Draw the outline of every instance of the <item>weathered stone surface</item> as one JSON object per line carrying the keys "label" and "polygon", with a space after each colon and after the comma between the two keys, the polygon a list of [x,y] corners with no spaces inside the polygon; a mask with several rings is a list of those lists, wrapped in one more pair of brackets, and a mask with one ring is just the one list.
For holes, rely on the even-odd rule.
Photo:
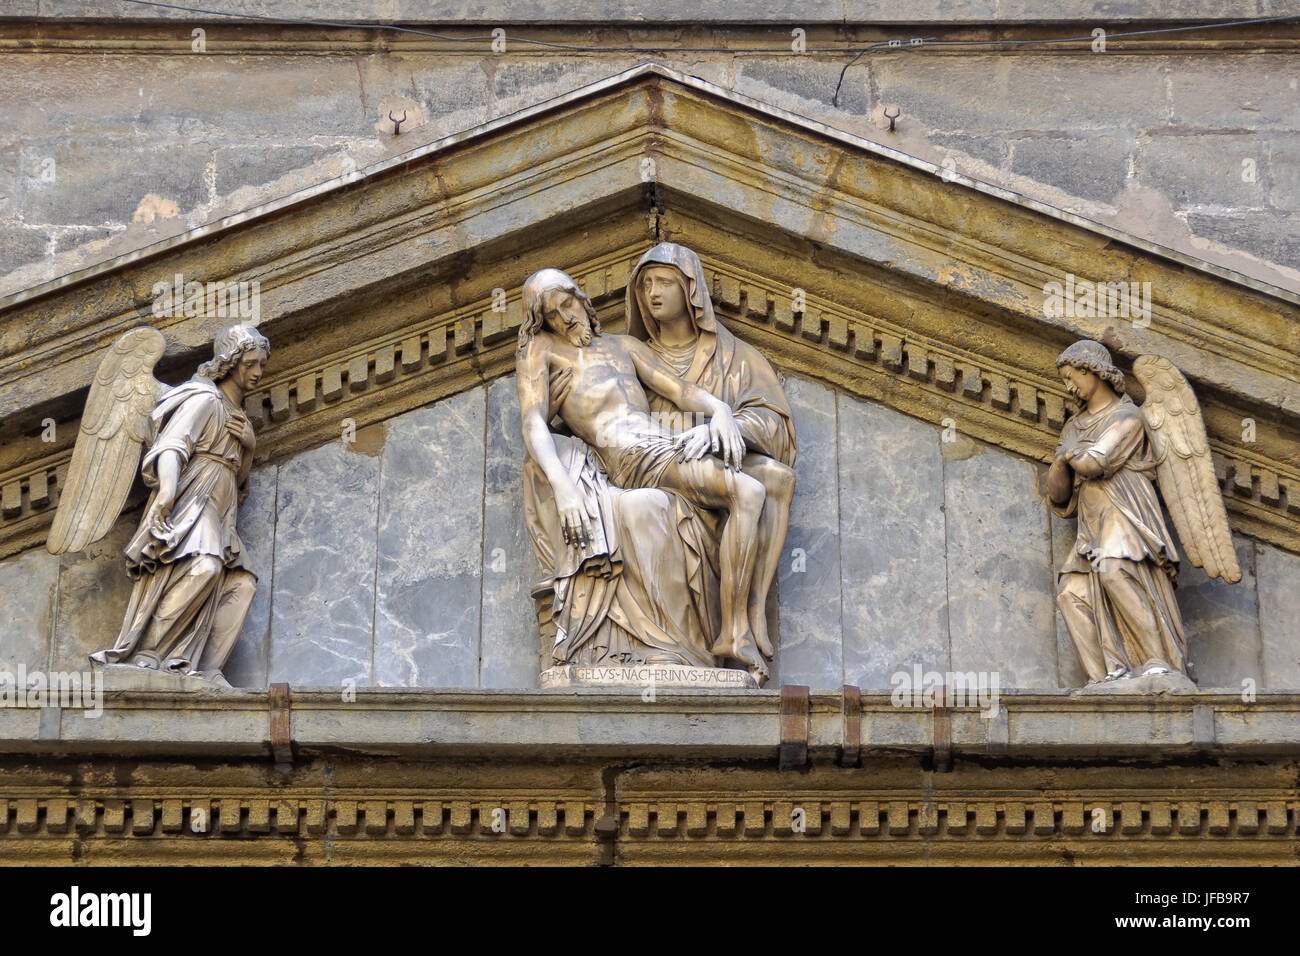
{"label": "weathered stone surface", "polygon": [[245,147],[219,148],[213,155],[216,188],[219,194],[231,192],[242,186],[251,185],[257,186],[271,182],[294,170],[309,166],[316,160],[329,153],[330,149],[313,146],[290,146],[253,149]]}
{"label": "weathered stone surface", "polygon": [[[735,87],[737,91],[762,100],[784,102],[795,108],[812,105],[819,111],[833,111],[832,100],[842,63],[805,57],[747,57],[737,61]],[[849,76],[841,88],[838,110],[860,117],[870,112],[873,106],[868,85],[865,81],[867,71],[863,70],[857,74]]]}
{"label": "weathered stone surface", "polygon": [[942,463],[938,430],[880,406],[865,404],[840,395],[838,399],[840,538],[845,682],[866,689],[890,688],[890,675],[920,663],[925,670],[947,671],[949,662]]}
{"label": "weathered stone surface", "polygon": [[1295,128],[1293,88],[1289,84],[1296,78],[1289,65],[1268,54],[1241,54],[1226,58],[1217,57],[1195,69],[1170,71],[1168,76],[1171,111],[1170,123],[1192,128],[1220,127],[1235,128],[1263,126]]}
{"label": "weathered stone surface", "polygon": [[379,685],[477,687],[483,545],[485,388],[479,387],[390,420],[381,457],[377,574],[375,579],[374,654],[375,680]]}
{"label": "weathered stone surface", "polygon": [[127,138],[100,142],[92,160],[88,143],[67,138],[36,140],[24,146],[24,166],[38,160],[53,159],[54,180],[47,184],[33,178],[23,194],[23,215],[30,221],[42,223],[72,223],[131,222],[146,196],[153,195],[174,203],[182,215],[209,198],[203,174],[212,155],[206,148],[173,145],[147,150]]}
{"label": "weathered stone surface", "polygon": [[120,518],[109,534],[82,552],[61,555],[51,670],[82,671],[89,667],[88,654],[112,646],[118,635],[133,584],[127,573],[123,550],[137,529],[141,514],[138,509]]}
{"label": "weathered stone surface", "polygon": [[1128,157],[1135,147],[1130,136],[1090,133],[1084,136],[1055,136],[1014,140],[1010,171],[1057,187],[1072,195],[1102,203],[1112,203],[1124,188],[1128,169]]}
{"label": "weathered stone surface", "polygon": [[837,446],[836,395],[825,387],[790,376],[784,386],[793,411],[796,437],[801,450],[796,461],[796,489],[791,508],[790,525],[778,572],[780,599],[780,643],[778,654],[780,683],[832,689],[844,683],[840,598],[841,570],[839,527],[840,511],[839,478],[835,452]]}
{"label": "weathered stone surface", "polygon": [[[1203,130],[1179,130],[1179,135],[1147,135],[1137,155],[1136,172],[1143,184],[1155,187],[1167,196],[1176,208],[1189,206],[1244,207],[1263,207],[1267,194],[1267,176],[1266,141],[1257,133],[1243,131],[1230,134],[1207,135]],[[1254,164],[1253,177],[1243,177],[1242,159],[1249,159]]]}
{"label": "weathered stone surface", "polygon": [[268,660],[270,651],[277,480],[277,466],[271,465],[255,469],[250,476],[248,497],[239,510],[238,531],[253,570],[258,576],[257,589],[240,637],[223,670],[227,679],[235,687],[260,688],[267,686]]}
{"label": "weathered stone surface", "polygon": [[951,664],[954,672],[998,671],[1002,688],[1053,689],[1057,686],[1057,660],[1054,620],[1054,593],[1047,511],[1035,491],[1035,466],[992,449],[965,459],[945,461],[944,474]]}
{"label": "weathered stone surface", "polygon": [[[1009,145],[1003,137],[977,136],[962,134],[939,134],[930,137],[932,142],[947,149],[958,151],[982,161],[992,167],[999,168],[1005,163],[1009,155]],[[957,160],[955,172],[980,178],[974,170],[963,169],[961,163]]]}
{"label": "weathered stone surface", "polygon": [[[1055,610],[1058,684],[1064,688],[1079,688],[1085,685],[1087,677],[1065,625],[1058,606]],[[1052,576],[1053,600],[1055,606],[1055,593],[1059,586],[1058,572],[1073,551],[1077,538],[1077,525],[1075,520],[1061,518],[1049,512],[1052,544]]]}
{"label": "weathered stone surface", "polygon": [[536,688],[539,669],[539,632],[530,586],[542,575],[525,528],[522,483],[522,472],[526,456],[523,441],[515,375],[494,381],[487,389],[487,437],[483,516],[482,637],[480,655],[480,686],[487,688]]}
{"label": "weathered stone surface", "polygon": [[21,663],[28,671],[48,669],[53,633],[53,618],[60,566],[59,558],[42,548],[32,550],[0,564],[0,608],[4,608],[6,621],[4,635],[0,642],[0,670],[13,672]]}
{"label": "weathered stone surface", "polygon": [[1257,560],[1256,573],[1263,665],[1265,680],[1262,686],[1270,690],[1300,690],[1300,557],[1258,542],[1256,548]]}
{"label": "weathered stone surface", "polygon": [[379,457],[353,448],[362,444],[360,432],[357,442],[334,441],[281,464],[278,474],[271,621],[273,639],[269,661],[269,681],[311,686],[337,686],[349,679],[362,686],[372,681],[372,630],[374,615],[377,505]]}
{"label": "weathered stone surface", "polygon": [[1254,543],[1251,539],[1233,535],[1243,580],[1231,585],[1220,579],[1210,580],[1202,569],[1193,567],[1182,552],[1176,594],[1183,618],[1188,645],[1188,657],[1194,667],[1194,678],[1201,689],[1223,688],[1239,693],[1246,679],[1254,680],[1256,688],[1264,686],[1256,589]]}

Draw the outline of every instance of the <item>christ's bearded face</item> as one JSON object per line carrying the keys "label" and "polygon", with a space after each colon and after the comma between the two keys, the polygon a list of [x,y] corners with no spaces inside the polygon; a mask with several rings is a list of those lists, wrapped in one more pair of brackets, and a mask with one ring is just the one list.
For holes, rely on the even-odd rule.
{"label": "christ's bearded face", "polygon": [[554,287],[547,290],[543,296],[545,324],[552,333],[567,339],[574,347],[582,348],[588,346],[592,339],[592,328],[586,305],[573,290],[560,287]]}
{"label": "christ's bearded face", "polygon": [[659,323],[680,318],[688,314],[685,290],[681,273],[673,267],[662,265],[648,266],[641,271],[639,278],[641,296],[645,306],[651,317]]}

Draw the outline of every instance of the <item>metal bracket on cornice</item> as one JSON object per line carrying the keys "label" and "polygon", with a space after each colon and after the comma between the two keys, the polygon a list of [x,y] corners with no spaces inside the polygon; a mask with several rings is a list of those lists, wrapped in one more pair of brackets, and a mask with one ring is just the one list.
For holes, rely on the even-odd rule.
{"label": "metal bracket on cornice", "polygon": [[810,687],[803,685],[781,685],[780,723],[780,742],[778,766],[781,771],[801,768],[807,764],[810,729]]}
{"label": "metal bracket on cornice", "polygon": [[857,686],[845,684],[842,688],[842,746],[839,764],[844,767],[855,767],[859,765],[860,759],[861,731],[861,692]]}
{"label": "metal bracket on cornice", "polygon": [[951,771],[952,743],[952,708],[948,705],[949,701],[945,686],[941,685],[935,689],[934,702],[932,708],[932,739],[934,768],[935,772],[946,773]]}
{"label": "metal bracket on cornice", "polygon": [[272,683],[269,689],[269,740],[277,772],[288,772],[292,767],[293,761],[291,731],[291,691],[289,683]]}

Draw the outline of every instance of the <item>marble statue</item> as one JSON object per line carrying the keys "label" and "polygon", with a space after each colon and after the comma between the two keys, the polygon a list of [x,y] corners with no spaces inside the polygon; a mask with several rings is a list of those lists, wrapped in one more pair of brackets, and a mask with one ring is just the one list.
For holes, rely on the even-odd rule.
{"label": "marble statue", "polygon": [[[568,275],[546,268],[524,282],[525,321],[521,329],[516,363],[524,439],[529,459],[524,475],[529,534],[553,589],[552,611],[556,624],[553,664],[677,664],[712,668],[720,661],[735,661],[761,682],[767,668],[752,632],[748,605],[759,552],[757,538],[766,497],[763,483],[743,471],[746,443],[730,406],[700,386],[681,379],[648,345],[633,337],[603,333],[590,302]],[[707,423],[677,435],[651,410],[647,387],[682,411],[707,416]],[[570,434],[552,432],[551,421]],[[716,528],[699,516],[710,513]]]}
{"label": "marble statue", "polygon": [[90,656],[100,666],[129,666],[205,680],[216,686],[229,686],[221,671],[238,638],[254,594],[256,577],[248,566],[236,527],[237,509],[246,493],[255,441],[253,427],[243,411],[243,399],[260,382],[270,343],[253,326],[238,324],[223,329],[214,340],[213,355],[189,381],[170,389],[151,374],[166,345],[162,334],[151,328],[136,328],[120,337],[100,364],[92,384],[47,547],[53,554],[80,550],[107,534],[125,505],[138,465],[144,484],[152,490],[137,531],[125,549],[127,571],[135,581],[122,626],[114,644]]}
{"label": "marble statue", "polygon": [[[766,491],[758,528],[756,563],[747,604],[747,616],[759,655],[771,661],[775,649],[768,633],[765,606],[784,548],[795,484],[796,441],[791,408],[773,368],[757,349],[737,338],[716,319],[701,261],[693,251],[677,243],[661,242],[644,254],[634,269],[626,293],[627,334],[642,340],[682,378],[701,387],[733,408],[746,450],[740,470],[759,481]],[[667,420],[673,417],[667,398],[650,392],[650,409]],[[703,441],[702,425],[696,425],[682,436],[689,443]],[[699,515],[707,523],[709,515]]]}
{"label": "marble statue", "polygon": [[1126,393],[1124,376],[1102,344],[1084,339],[1064,350],[1057,359],[1058,373],[1082,408],[1065,424],[1048,476],[1047,492],[1052,511],[1064,517],[1077,516],[1076,544],[1059,572],[1058,605],[1091,688],[1105,689],[1105,685],[1193,687],[1188,672],[1186,637],[1173,590],[1179,558],[1161,510],[1158,487],[1190,561],[1210,575],[1236,583],[1241,577],[1198,403],[1187,381],[1171,362],[1155,355],[1143,355],[1134,362],[1133,373],[1147,395],[1140,407]]}

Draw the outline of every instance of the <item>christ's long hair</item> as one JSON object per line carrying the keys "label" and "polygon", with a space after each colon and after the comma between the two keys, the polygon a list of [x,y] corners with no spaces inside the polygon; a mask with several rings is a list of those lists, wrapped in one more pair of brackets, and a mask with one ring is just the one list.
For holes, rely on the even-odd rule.
{"label": "christ's long hair", "polygon": [[601,335],[601,328],[596,311],[589,298],[569,275],[558,269],[548,268],[534,273],[523,284],[523,296],[524,318],[519,331],[517,349],[519,353],[523,353],[538,331],[545,327],[545,292],[558,288],[575,295],[583,305],[589,319],[593,335]]}

